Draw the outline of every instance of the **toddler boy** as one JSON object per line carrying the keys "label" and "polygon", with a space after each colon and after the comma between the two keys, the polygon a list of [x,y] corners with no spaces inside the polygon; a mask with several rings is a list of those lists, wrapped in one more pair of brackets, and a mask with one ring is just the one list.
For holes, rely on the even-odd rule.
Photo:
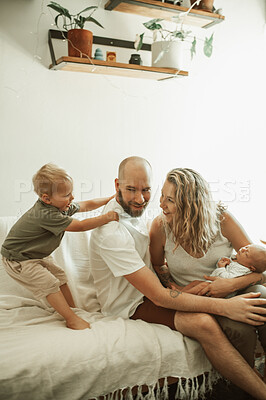
{"label": "toddler boy", "polygon": [[50,255],[60,244],[65,231],[79,232],[93,229],[112,221],[118,221],[118,214],[114,211],[92,218],[81,220],[72,219],[72,215],[77,212],[91,211],[106,204],[112,197],[84,201],[77,203],[72,203],[73,180],[66,171],[52,164],[46,164],[34,175],[33,180],[34,189],[39,197],[34,206],[25,213],[12,227],[2,246],[1,251],[5,268],[8,274],[14,279],[32,292],[37,299],[46,298],[49,303],[65,320],[68,328],[79,330],[89,328],[90,324],[76,315],[70,307],[74,308],[75,304],[67,282],[67,278],[62,268],[56,265]]}

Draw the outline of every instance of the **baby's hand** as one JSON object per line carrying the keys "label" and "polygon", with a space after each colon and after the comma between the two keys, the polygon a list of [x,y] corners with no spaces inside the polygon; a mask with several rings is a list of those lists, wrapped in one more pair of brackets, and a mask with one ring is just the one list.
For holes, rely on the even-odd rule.
{"label": "baby's hand", "polygon": [[219,268],[221,268],[225,267],[230,264],[230,259],[229,259],[225,257],[224,257],[220,259],[217,264]]}
{"label": "baby's hand", "polygon": [[119,216],[117,212],[113,211],[109,211],[106,215],[107,216],[108,222],[113,221],[119,221]]}

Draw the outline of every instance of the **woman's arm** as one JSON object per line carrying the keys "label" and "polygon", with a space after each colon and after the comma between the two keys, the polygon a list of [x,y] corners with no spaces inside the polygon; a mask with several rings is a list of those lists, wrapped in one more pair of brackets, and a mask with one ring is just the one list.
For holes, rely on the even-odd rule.
{"label": "woman's arm", "polygon": [[[235,278],[227,279],[214,277],[204,276],[205,279],[212,280],[207,287],[202,289],[198,294],[201,295],[207,295],[213,297],[224,297],[233,292],[254,284],[261,280],[262,275],[257,273],[252,273],[247,275]],[[227,211],[223,213],[221,224],[221,231],[224,237],[228,239],[228,241],[232,243],[233,248],[237,251],[242,247],[246,245],[251,243],[251,241],[244,229],[238,221]]]}
{"label": "woman's arm", "polygon": [[164,287],[182,289],[174,281],[170,273],[167,265],[165,262],[164,249],[166,238],[162,218],[159,216],[153,220],[150,231],[150,249],[151,261],[154,269],[160,281]]}

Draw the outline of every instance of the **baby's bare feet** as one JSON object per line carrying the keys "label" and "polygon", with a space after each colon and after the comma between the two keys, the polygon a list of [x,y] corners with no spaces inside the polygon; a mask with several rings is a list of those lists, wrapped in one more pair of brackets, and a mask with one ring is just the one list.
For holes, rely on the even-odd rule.
{"label": "baby's bare feet", "polygon": [[76,330],[82,330],[88,328],[90,328],[90,324],[86,321],[82,319],[76,315],[74,315],[76,316],[66,321],[66,324],[68,328]]}

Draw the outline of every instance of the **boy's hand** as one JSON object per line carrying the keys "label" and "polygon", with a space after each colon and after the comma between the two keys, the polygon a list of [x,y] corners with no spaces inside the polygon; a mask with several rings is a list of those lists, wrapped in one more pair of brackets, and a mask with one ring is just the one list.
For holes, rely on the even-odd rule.
{"label": "boy's hand", "polygon": [[113,221],[119,221],[119,216],[117,212],[113,211],[110,211],[106,214],[105,214],[107,218],[108,222]]}

